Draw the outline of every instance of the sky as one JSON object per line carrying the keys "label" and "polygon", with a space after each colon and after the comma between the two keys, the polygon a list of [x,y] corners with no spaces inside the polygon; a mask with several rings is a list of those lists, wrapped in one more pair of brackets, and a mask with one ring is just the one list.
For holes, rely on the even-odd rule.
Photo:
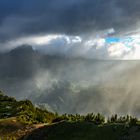
{"label": "sky", "polygon": [[[97,113],[99,112],[106,115],[117,114],[130,114],[140,116],[140,104],[139,100],[140,96],[139,92],[140,90],[140,70],[140,42],[140,0],[53,0],[0,0],[0,90],[4,91],[7,94],[14,97],[19,100],[24,99],[29,99],[35,104],[40,103],[50,109],[59,113],[76,113],[85,114],[91,112]],[[138,60],[136,61],[124,61],[126,60]]]}
{"label": "sky", "polygon": [[140,59],[139,52],[140,51],[139,47],[140,43],[139,39],[140,37],[139,33],[140,11],[139,9],[140,3],[138,0],[133,1],[129,0],[96,0],[92,1],[80,0],[73,0],[69,1],[63,0],[23,0],[5,0],[0,2],[0,51],[3,52],[8,51],[19,46],[23,44],[27,44],[31,45],[35,49],[48,54],[54,54],[65,55],[71,57],[83,57],[95,59]]}

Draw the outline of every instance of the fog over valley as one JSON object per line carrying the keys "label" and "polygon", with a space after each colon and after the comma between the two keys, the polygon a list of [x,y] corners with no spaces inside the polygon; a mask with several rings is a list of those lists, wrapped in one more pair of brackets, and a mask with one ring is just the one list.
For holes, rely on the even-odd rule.
{"label": "fog over valley", "polygon": [[65,56],[49,55],[33,50],[31,46],[25,45],[22,46],[5,53],[0,53],[0,79],[1,77],[0,85],[1,89],[5,91],[9,95],[14,96],[18,99],[31,99],[34,103],[44,107],[46,107],[53,111],[56,111],[60,113],[78,113],[83,114],[91,112],[100,112],[106,115],[111,114],[117,113],[121,115],[124,114],[130,114],[134,115],[139,116],[139,109],[140,105],[139,100],[139,89],[140,91],[139,82],[139,75],[140,61],[136,60],[104,60],[88,59],[83,57],[75,58],[70,58]]}

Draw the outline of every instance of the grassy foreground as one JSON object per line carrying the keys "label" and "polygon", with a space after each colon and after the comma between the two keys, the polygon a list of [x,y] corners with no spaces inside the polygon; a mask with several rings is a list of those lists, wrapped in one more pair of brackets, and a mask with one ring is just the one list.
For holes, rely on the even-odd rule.
{"label": "grassy foreground", "polygon": [[19,118],[14,117],[10,117],[12,118],[0,119],[0,140],[17,140],[28,135],[34,131],[35,130],[45,126],[45,124],[29,124],[31,125],[23,123],[22,122],[17,119]]}
{"label": "grassy foreground", "polygon": [[49,140],[139,140],[140,138],[140,125],[138,124],[134,126],[128,126],[124,124],[111,124],[95,125],[94,123],[90,122],[67,122],[65,121],[57,123],[51,124],[38,124],[26,125],[21,123],[16,120],[16,118],[10,118],[6,119],[0,120],[0,140]]}
{"label": "grassy foreground", "polygon": [[19,140],[39,140],[37,139],[46,140],[140,140],[140,125],[128,127],[126,125],[120,124],[112,124],[96,125],[90,122],[73,122],[75,123],[67,122],[60,122],[62,123],[52,124],[54,125],[45,126],[42,128],[34,130],[32,133],[25,137],[23,137]]}

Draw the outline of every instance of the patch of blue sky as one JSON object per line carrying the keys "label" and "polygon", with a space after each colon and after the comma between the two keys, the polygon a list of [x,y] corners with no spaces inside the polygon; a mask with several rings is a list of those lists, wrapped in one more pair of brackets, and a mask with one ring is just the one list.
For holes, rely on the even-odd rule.
{"label": "patch of blue sky", "polygon": [[122,38],[117,38],[113,37],[115,38],[111,37],[110,38],[106,38],[105,41],[107,44],[118,43],[122,43],[123,44],[128,48],[133,48],[133,45],[130,44],[134,41],[134,38],[130,37]]}
{"label": "patch of blue sky", "polygon": [[107,38],[106,37],[105,42],[109,44],[114,43],[118,43],[122,40],[119,38]]}

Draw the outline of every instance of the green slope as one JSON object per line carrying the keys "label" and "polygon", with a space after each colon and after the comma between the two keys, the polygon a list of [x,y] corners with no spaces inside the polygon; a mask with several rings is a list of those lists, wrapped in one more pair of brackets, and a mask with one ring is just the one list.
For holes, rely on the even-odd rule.
{"label": "green slope", "polygon": [[32,101],[26,100],[22,101],[18,101],[14,98],[6,95],[2,92],[0,90],[0,140],[12,140],[20,137],[27,134],[37,128],[44,125],[44,124],[39,125],[37,124],[44,123],[48,123],[52,121],[53,118],[54,120],[54,114],[46,110],[43,110],[39,108],[34,107],[34,105],[30,102]]}
{"label": "green slope", "polygon": [[11,117],[16,117],[22,122],[27,124],[40,123],[47,123],[52,121],[53,118],[54,120],[54,113],[48,112],[50,111],[39,109],[41,108],[36,108],[32,103],[30,100],[18,101],[16,101],[16,99],[12,97],[10,97],[6,95],[0,91],[0,119],[5,119]]}
{"label": "green slope", "polygon": [[29,135],[25,137],[24,137],[20,140],[39,140],[37,139],[46,140],[139,140],[140,138],[140,126],[135,126],[127,127],[126,125],[120,124],[113,124],[99,125],[99,126],[94,124],[90,122],[80,122],[78,123],[62,122],[60,123],[59,123],[41,128],[34,131]]}

